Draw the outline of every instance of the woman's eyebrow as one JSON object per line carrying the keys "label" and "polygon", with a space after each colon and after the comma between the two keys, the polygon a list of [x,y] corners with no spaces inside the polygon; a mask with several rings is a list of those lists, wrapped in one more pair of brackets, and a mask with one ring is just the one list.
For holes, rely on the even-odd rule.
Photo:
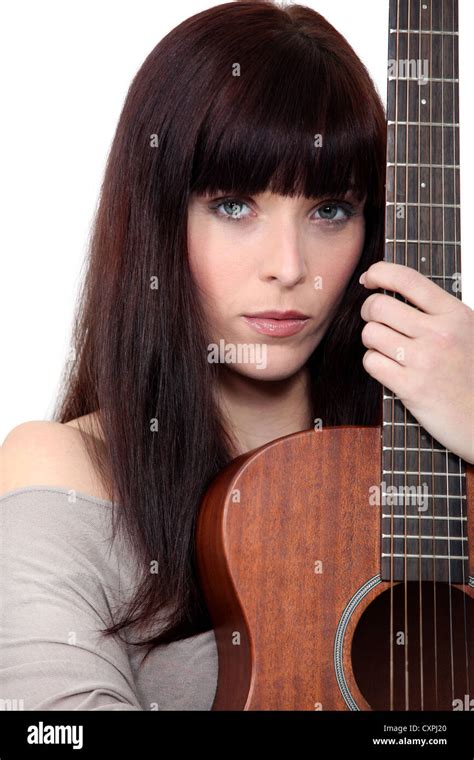
{"label": "woman's eyebrow", "polygon": [[[362,204],[366,201],[366,193],[359,199],[355,185],[351,184],[347,190],[339,194],[329,192],[318,195],[306,195],[302,194],[298,196],[302,202],[307,202],[314,203],[319,202],[333,198],[338,198],[341,200],[350,200],[355,203]],[[200,199],[205,202],[213,197],[237,197],[260,198],[268,194],[268,191],[253,193],[240,193],[236,191],[224,191],[219,188],[216,192],[211,192],[207,190],[200,193],[193,191],[190,193],[190,197]]]}

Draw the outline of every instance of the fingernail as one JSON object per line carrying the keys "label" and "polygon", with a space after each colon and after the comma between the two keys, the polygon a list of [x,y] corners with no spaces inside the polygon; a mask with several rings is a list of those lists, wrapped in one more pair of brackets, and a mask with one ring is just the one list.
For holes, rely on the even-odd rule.
{"label": "fingernail", "polygon": [[366,275],[365,271],[364,274],[363,272],[359,278],[359,283],[364,284],[365,284],[365,273]]}

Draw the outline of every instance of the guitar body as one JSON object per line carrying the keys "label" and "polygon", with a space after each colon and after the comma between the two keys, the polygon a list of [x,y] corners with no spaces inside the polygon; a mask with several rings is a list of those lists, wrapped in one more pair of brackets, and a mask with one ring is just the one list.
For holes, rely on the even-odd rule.
{"label": "guitar body", "polygon": [[[280,438],[234,460],[217,476],[202,502],[197,529],[198,566],[201,584],[213,623],[219,658],[219,679],[213,710],[321,710],[457,709],[453,702],[469,696],[468,679],[474,683],[474,564],[469,554],[469,575],[462,584],[421,581],[381,581],[381,515],[383,507],[370,498],[381,478],[381,428],[345,426],[316,431],[310,430]],[[468,514],[472,515],[473,467],[467,465]],[[391,650],[393,694],[390,702],[390,670]],[[394,643],[390,649],[391,612]]]}

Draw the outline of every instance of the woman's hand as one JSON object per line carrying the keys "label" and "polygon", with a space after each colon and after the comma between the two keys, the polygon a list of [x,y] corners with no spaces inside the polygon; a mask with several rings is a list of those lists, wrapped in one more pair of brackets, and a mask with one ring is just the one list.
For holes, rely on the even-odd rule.
{"label": "woman's hand", "polygon": [[474,459],[474,311],[455,297],[412,268],[401,264],[379,261],[369,267],[360,280],[365,287],[397,292],[414,304],[406,304],[389,294],[375,293],[368,296],[361,309],[361,316],[367,322],[362,331],[362,342],[369,350],[363,355],[363,366],[370,375],[394,393],[422,427],[445,448],[472,464]]}

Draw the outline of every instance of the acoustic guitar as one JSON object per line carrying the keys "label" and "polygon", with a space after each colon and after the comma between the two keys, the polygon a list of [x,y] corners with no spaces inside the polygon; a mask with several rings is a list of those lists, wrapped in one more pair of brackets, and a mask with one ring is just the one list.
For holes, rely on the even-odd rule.
{"label": "acoustic guitar", "polygon": [[[201,503],[196,534],[199,577],[216,636],[219,670],[213,710],[449,710],[474,709],[474,603],[473,514],[474,468],[436,442],[389,390],[381,385],[382,427],[337,426],[285,436],[237,458],[218,474]],[[388,71],[385,260],[411,266],[460,298],[458,31],[457,0],[390,0],[388,54],[396,69]],[[428,77],[421,67],[404,69],[400,61],[428,62]]]}

